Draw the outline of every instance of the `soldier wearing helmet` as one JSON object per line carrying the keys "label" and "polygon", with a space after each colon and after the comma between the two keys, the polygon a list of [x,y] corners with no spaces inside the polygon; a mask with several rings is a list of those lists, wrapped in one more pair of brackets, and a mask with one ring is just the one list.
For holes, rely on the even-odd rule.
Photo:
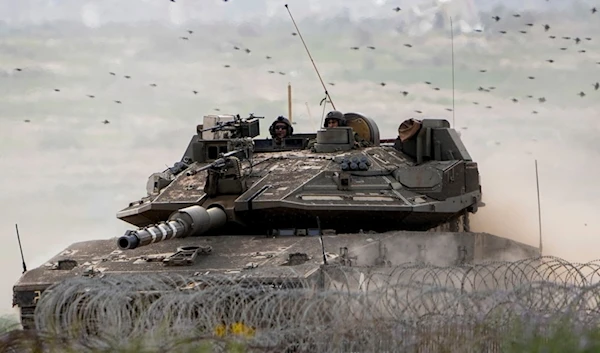
{"label": "soldier wearing helmet", "polygon": [[269,128],[270,135],[275,141],[276,145],[281,145],[284,138],[291,136],[293,133],[293,128],[291,124],[288,119],[283,116],[278,116]]}
{"label": "soldier wearing helmet", "polygon": [[327,114],[327,115],[325,119],[324,126],[326,128],[345,126],[345,119],[343,113],[339,111],[332,111]]}
{"label": "soldier wearing helmet", "polygon": [[[340,127],[347,126],[346,122],[346,118],[345,118],[343,113],[339,111],[335,110],[331,111],[326,115],[324,123],[324,128],[335,128]],[[354,148],[366,147],[370,146],[370,143],[362,138],[355,132],[353,132],[354,140]],[[309,141],[309,148],[312,148],[316,142],[316,139]]]}
{"label": "soldier wearing helmet", "polygon": [[[346,122],[346,118],[345,118],[343,113],[339,111],[330,111],[327,115],[325,119],[324,127],[329,128],[347,126]],[[357,132],[353,132],[355,148],[366,147],[370,146],[370,143],[359,136]]]}

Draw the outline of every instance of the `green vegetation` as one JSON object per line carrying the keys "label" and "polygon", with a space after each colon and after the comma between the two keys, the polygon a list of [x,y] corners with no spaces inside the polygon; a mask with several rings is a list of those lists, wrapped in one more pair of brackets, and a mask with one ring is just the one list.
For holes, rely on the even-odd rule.
{"label": "green vegetation", "polygon": [[3,316],[1,317],[0,318],[0,335],[4,333],[8,332],[12,330],[18,329],[21,327],[18,318],[17,318],[13,316]]}
{"label": "green vegetation", "polygon": [[[561,318],[548,321],[542,319],[538,324],[535,319],[516,318],[509,320],[510,324],[504,324],[488,322],[473,325],[465,323],[465,328],[459,323],[441,325],[420,324],[414,332],[417,346],[432,348],[437,352],[477,352],[492,348],[504,353],[536,353],[540,352],[553,353],[591,353],[600,351],[600,328],[594,326],[576,327],[571,319]],[[107,340],[102,343],[103,348],[93,348],[90,340],[86,339],[76,343],[69,342],[63,339],[54,339],[20,331],[14,331],[4,335],[0,343],[0,350],[18,346],[22,347],[43,346],[47,352],[109,352],[136,353],[167,352],[198,353],[219,351],[235,353],[277,351],[285,351],[283,347],[264,348],[259,339],[253,343],[254,338],[249,339],[241,334],[231,334],[225,337],[207,336],[184,338],[177,341],[162,339],[160,334],[152,335],[151,341],[159,342],[153,348],[149,348],[148,339],[142,338],[125,343],[111,343]],[[381,337],[372,341],[375,351],[384,351],[392,346],[395,350],[404,346],[400,337],[393,336],[389,337],[380,331],[374,330],[372,335]],[[312,339],[318,340],[323,337],[331,349],[332,336],[342,338],[337,344],[359,344],[351,339],[351,335],[338,332],[333,327],[330,332],[316,332]]]}

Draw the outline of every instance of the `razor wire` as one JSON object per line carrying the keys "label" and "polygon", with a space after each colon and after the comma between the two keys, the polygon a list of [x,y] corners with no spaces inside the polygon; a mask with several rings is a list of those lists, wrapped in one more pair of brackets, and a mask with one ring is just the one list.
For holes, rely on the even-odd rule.
{"label": "razor wire", "polygon": [[453,352],[498,351],[502,340],[520,325],[524,328],[519,334],[546,335],[556,323],[567,323],[572,330],[580,331],[600,325],[600,286],[597,282],[600,262],[579,264],[552,257],[544,257],[511,262],[494,262],[476,265],[438,267],[421,263],[412,263],[386,268],[323,266],[316,280],[308,280],[291,269],[288,275],[272,278],[263,278],[257,270],[235,275],[124,274],[72,278],[49,287],[41,297],[35,310],[35,323],[38,330],[101,347],[123,345],[140,338],[150,346],[175,344],[187,339],[192,341],[200,337],[217,341],[228,338],[241,339],[256,351],[404,351],[435,352],[441,347]]}

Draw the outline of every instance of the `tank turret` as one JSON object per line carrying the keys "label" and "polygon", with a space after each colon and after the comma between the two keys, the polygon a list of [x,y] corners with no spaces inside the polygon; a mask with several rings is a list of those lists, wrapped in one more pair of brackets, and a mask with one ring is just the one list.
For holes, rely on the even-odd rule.
{"label": "tank turret", "polygon": [[[145,227],[169,220],[172,213],[184,207],[218,205],[227,216],[226,226],[235,225],[236,231],[242,234],[280,234],[282,229],[294,229],[293,234],[302,234],[315,227],[317,216],[324,227],[340,232],[407,230],[427,230],[468,217],[468,212],[475,212],[481,200],[478,170],[455,130],[444,119],[407,120],[401,125],[397,144],[381,143],[377,124],[374,120],[357,113],[345,113],[345,126],[321,129],[315,133],[287,136],[283,144],[276,145],[269,140],[249,137],[258,135],[258,118],[241,119],[238,115],[205,117],[205,122],[191,142],[176,169],[169,169],[170,178],[148,183],[154,188],[149,195],[118,213],[119,218],[138,227]],[[356,136],[367,144],[363,147],[355,143]],[[316,141],[310,149],[301,141]],[[165,237],[179,236],[180,232],[166,233]],[[228,134],[212,135],[226,130]],[[125,236],[120,239],[128,247]]]}

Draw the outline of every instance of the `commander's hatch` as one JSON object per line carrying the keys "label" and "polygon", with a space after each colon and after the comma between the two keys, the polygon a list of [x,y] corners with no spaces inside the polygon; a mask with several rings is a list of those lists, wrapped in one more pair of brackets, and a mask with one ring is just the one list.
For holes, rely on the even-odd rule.
{"label": "commander's hatch", "polygon": [[[227,122],[234,121],[236,116],[232,115],[206,115],[203,119],[203,123],[202,127],[198,127],[199,131],[203,129],[204,130],[219,126],[220,125]],[[200,137],[204,140],[211,140],[228,139],[230,132],[228,131],[209,131],[202,131]]]}

